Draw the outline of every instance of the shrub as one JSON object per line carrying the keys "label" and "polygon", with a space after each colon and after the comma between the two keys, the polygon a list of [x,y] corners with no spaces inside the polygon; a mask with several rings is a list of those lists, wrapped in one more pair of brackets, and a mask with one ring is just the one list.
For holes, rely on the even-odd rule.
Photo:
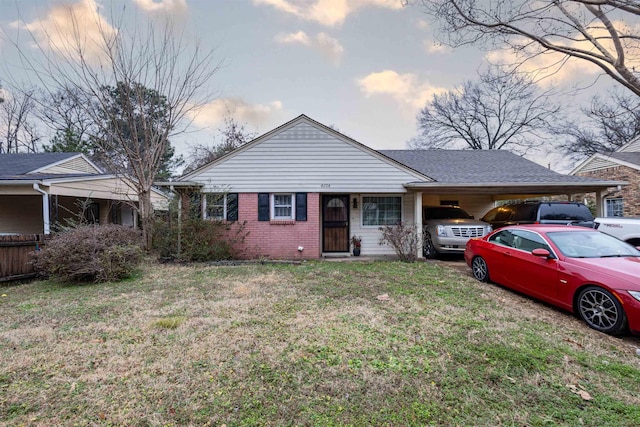
{"label": "shrub", "polygon": [[48,240],[42,249],[34,254],[34,267],[39,273],[65,282],[100,282],[121,280],[131,275],[142,259],[141,238],[139,231],[118,225],[85,225],[56,234]]}
{"label": "shrub", "polygon": [[[402,223],[395,225],[386,225],[379,228],[382,233],[379,243],[380,245],[387,244],[393,247],[400,260],[406,262],[415,262],[417,258],[418,236],[416,225],[406,225]],[[422,236],[424,242],[424,233],[423,231]]]}
{"label": "shrub", "polygon": [[197,219],[186,219],[179,228],[177,221],[158,221],[154,227],[153,247],[158,253],[161,259],[185,261],[211,261],[235,259],[240,255],[242,243],[246,235],[244,223]]}

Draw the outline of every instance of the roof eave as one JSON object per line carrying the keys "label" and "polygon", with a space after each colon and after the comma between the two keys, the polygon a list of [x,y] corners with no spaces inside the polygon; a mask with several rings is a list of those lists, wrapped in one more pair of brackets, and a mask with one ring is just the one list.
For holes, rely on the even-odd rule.
{"label": "roof eave", "polygon": [[628,185],[627,181],[594,181],[592,182],[554,182],[550,183],[540,182],[513,182],[491,183],[453,183],[431,182],[415,182],[403,184],[405,188],[413,190],[436,190],[440,191],[445,190],[461,192],[486,193],[495,194],[561,194],[567,191],[578,192],[595,192],[618,186]]}

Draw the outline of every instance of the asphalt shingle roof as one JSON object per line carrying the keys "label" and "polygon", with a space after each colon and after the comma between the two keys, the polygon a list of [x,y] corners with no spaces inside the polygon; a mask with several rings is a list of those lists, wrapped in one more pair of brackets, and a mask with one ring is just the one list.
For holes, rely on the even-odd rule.
{"label": "asphalt shingle roof", "polygon": [[53,153],[16,153],[0,154],[0,175],[22,175],[32,171],[77,155],[79,153],[64,153],[57,152]]}
{"label": "asphalt shingle roof", "polygon": [[79,153],[16,153],[0,154],[0,179],[5,180],[37,180],[86,176],[90,174],[40,174],[42,173],[28,174],[30,172],[77,155]]}
{"label": "asphalt shingle roof", "polygon": [[522,157],[505,150],[379,150],[380,153],[397,161],[433,179],[438,182],[454,184],[459,183],[529,183],[533,182],[546,183],[575,182],[591,182],[591,179],[561,174]]}

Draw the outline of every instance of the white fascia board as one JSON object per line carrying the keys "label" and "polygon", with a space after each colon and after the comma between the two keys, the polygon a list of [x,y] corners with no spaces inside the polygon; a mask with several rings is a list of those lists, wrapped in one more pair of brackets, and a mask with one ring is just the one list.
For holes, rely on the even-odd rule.
{"label": "white fascia board", "polygon": [[593,181],[591,182],[555,182],[551,183],[545,182],[511,182],[489,183],[450,183],[428,182],[406,183],[403,187],[410,189],[429,189],[440,188],[444,189],[453,188],[494,188],[498,189],[506,187],[520,187],[524,189],[538,187],[574,187],[578,188],[583,187],[602,187],[606,188],[621,185],[628,185],[627,181]]}

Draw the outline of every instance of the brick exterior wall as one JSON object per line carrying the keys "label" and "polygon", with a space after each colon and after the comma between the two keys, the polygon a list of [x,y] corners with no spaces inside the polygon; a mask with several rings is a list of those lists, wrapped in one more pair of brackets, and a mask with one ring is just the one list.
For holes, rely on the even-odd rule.
{"label": "brick exterior wall", "polygon": [[[585,172],[577,174],[579,176],[604,180],[613,180],[626,181],[630,184],[624,186],[619,190],[616,188],[610,188],[606,198],[623,198],[623,208],[625,217],[640,217],[640,171],[624,166],[618,166],[594,171]],[[585,197],[590,201],[595,204],[595,194],[589,194]]]}
{"label": "brick exterior wall", "polygon": [[[244,223],[243,234],[247,234],[244,240],[242,258],[249,259],[258,259],[262,258],[295,260],[296,259],[316,259],[321,257],[320,238],[320,193],[307,193],[307,221],[258,221],[258,193],[240,193],[238,199],[239,213],[238,218],[240,224]],[[305,249],[301,252],[297,249],[301,246]]]}

